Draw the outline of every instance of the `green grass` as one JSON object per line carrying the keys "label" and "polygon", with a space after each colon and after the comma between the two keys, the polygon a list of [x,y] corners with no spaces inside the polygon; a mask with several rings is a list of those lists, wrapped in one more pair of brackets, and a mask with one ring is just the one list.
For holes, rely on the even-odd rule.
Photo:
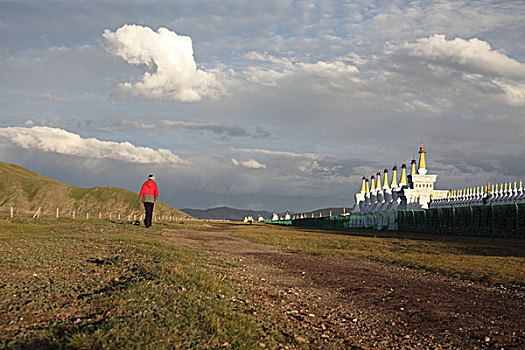
{"label": "green grass", "polygon": [[[71,213],[74,209],[77,214],[90,212],[93,216],[97,213],[121,213],[127,215],[137,210],[138,194],[124,189],[104,187],[79,188],[66,185],[16,165],[0,162],[0,176],[3,180],[0,184],[0,206],[13,207],[18,210],[27,211],[34,211],[40,206],[46,215],[52,215],[58,207],[62,213]],[[189,216],[162,202],[156,202],[156,214],[168,215],[179,217]]]}
{"label": "green grass", "polygon": [[245,238],[258,243],[280,246],[285,251],[294,253],[327,256],[341,256],[371,260],[391,264],[427,270],[451,276],[478,281],[482,281],[495,285],[501,284],[511,286],[525,287],[525,242],[506,239],[493,240],[486,238],[473,238],[443,237],[424,235],[406,235],[395,233],[382,232],[379,238],[376,233],[353,231],[336,233],[330,231],[259,225],[250,226],[244,225],[233,225],[235,236]]}
{"label": "green grass", "polygon": [[131,225],[99,220],[87,221],[64,219],[45,219],[37,220],[20,218],[0,220],[0,348],[140,348],[211,348],[229,347],[243,349],[258,348],[261,342],[272,349],[287,341],[271,320],[271,313],[259,309],[255,314],[269,317],[255,316],[252,308],[230,301],[243,298],[245,292],[229,280],[221,271],[222,263],[208,259],[194,251],[163,241],[163,237],[173,231],[165,231],[201,224],[156,224],[149,230]]}

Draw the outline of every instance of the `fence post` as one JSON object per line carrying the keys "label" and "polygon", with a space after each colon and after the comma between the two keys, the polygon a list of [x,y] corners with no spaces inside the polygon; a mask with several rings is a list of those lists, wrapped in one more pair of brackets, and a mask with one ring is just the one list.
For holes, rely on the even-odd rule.
{"label": "fence post", "polygon": [[72,218],[75,219],[75,211],[73,211],[72,214]]}
{"label": "fence post", "polygon": [[59,208],[57,208],[56,213],[56,217],[58,220],[59,216]]}
{"label": "fence post", "polygon": [[471,205],[469,205],[470,213],[470,236],[473,237],[474,227],[474,226],[473,209]]}
{"label": "fence post", "polygon": [[10,207],[10,217],[13,218],[14,214],[14,208],[12,207]]}
{"label": "fence post", "polygon": [[514,206],[516,207],[516,240],[518,241],[520,239],[519,222],[519,215],[520,211],[519,210],[518,203],[514,202]]}
{"label": "fence post", "polygon": [[495,237],[495,218],[494,207],[493,203],[490,204],[491,212],[491,232],[492,238],[494,241]]}

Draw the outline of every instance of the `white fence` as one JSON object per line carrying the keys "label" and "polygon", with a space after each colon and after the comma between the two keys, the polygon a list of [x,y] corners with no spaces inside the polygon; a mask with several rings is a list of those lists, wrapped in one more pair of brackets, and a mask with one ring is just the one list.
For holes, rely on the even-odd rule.
{"label": "white fence", "polygon": [[[91,212],[78,212],[75,210],[63,209],[57,208],[44,210],[40,207],[33,211],[28,210],[11,206],[0,207],[0,215],[6,217],[14,218],[15,217],[28,217],[39,218],[42,216],[60,218],[85,219],[102,219],[135,221],[138,220],[142,221],[144,218],[144,212],[140,210],[134,210],[127,212],[109,212],[105,211]],[[194,221],[194,218],[160,214],[158,215],[154,213],[153,218],[154,221]]]}

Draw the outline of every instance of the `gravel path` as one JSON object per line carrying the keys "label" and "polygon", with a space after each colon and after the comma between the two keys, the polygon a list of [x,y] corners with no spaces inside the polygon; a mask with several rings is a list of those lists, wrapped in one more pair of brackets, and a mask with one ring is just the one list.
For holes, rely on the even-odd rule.
{"label": "gravel path", "polygon": [[300,330],[295,337],[301,348],[371,349],[525,349],[525,318],[524,293],[520,291],[485,286],[478,283],[455,279],[432,273],[363,260],[338,257],[319,257],[281,252],[278,247],[267,246],[232,237],[225,226],[215,227],[211,225],[205,229],[168,231],[165,235],[166,239],[189,247],[206,251],[215,258],[234,263],[236,267],[227,268],[231,277],[252,291],[251,300],[245,301],[276,310],[282,315],[281,321]]}

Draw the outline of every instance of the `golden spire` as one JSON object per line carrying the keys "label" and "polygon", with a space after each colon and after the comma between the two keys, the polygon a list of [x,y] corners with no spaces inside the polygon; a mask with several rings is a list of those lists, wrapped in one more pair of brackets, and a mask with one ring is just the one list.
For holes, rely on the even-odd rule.
{"label": "golden spire", "polygon": [[392,167],[393,172],[391,186],[393,188],[398,186],[396,176],[397,178],[397,167],[395,164],[393,168]]}
{"label": "golden spire", "polygon": [[367,192],[366,191],[365,180],[365,176],[363,176],[362,180],[361,193]]}
{"label": "golden spire", "polygon": [[401,178],[399,184],[400,188],[402,186],[406,186],[406,165],[404,162],[401,167],[402,171]]}
{"label": "golden spire", "polygon": [[369,180],[367,179],[365,179],[366,189],[366,193],[369,193],[370,192],[369,185]]}
{"label": "golden spire", "polygon": [[385,189],[389,188],[388,183],[388,169],[385,168],[384,171],[384,179],[383,188]]}
{"label": "golden spire", "polygon": [[425,175],[427,172],[425,161],[425,155],[426,151],[425,150],[422,141],[421,144],[420,149],[418,153],[420,154],[419,158],[419,162],[418,173],[422,175]]}
{"label": "golden spire", "polygon": [[373,191],[375,191],[375,178],[373,174],[371,177],[371,186],[370,190]]}
{"label": "golden spire", "polygon": [[414,157],[411,162],[411,171],[410,175],[416,175],[416,161]]}
{"label": "golden spire", "polygon": [[377,175],[376,184],[376,189],[379,190],[381,189],[381,173],[379,170],[376,175]]}

